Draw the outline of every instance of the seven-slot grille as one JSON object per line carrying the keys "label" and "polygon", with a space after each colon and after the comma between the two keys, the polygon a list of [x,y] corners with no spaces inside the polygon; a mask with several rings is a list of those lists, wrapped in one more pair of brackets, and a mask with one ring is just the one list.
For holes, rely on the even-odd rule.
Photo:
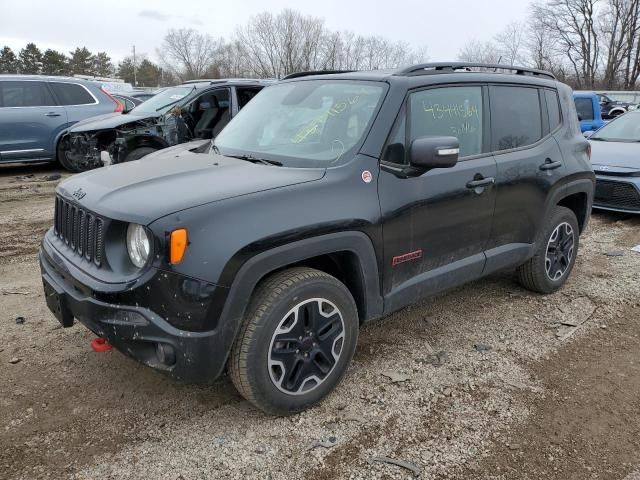
{"label": "seven-slot grille", "polygon": [[55,233],[71,250],[100,266],[102,262],[104,243],[104,221],[95,215],[78,206],[59,197],[56,196],[54,220],[55,221],[54,228]]}
{"label": "seven-slot grille", "polygon": [[633,210],[640,210],[640,193],[632,184],[606,180],[597,180],[594,204],[605,207],[626,209]]}

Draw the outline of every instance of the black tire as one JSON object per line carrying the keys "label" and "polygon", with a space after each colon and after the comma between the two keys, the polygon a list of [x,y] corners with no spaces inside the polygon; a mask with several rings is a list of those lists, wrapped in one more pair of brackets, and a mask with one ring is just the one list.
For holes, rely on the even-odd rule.
{"label": "black tire", "polygon": [[[532,291],[544,294],[554,293],[565,284],[573,269],[578,252],[579,244],[579,226],[574,212],[566,207],[556,206],[544,223],[536,239],[536,251],[533,257],[517,269],[518,280],[524,287]],[[566,240],[561,242],[568,246],[563,248],[551,244],[552,236],[557,230],[560,235],[566,236]],[[560,250],[568,250],[569,243],[569,236],[573,242],[570,255]],[[571,236],[567,229],[567,224],[571,230]],[[548,253],[550,261],[546,258]]]}
{"label": "black tire", "polygon": [[137,160],[145,156],[158,150],[158,149],[151,147],[140,147],[135,149],[128,153],[125,159],[126,162]]}
{"label": "black tire", "polygon": [[[275,274],[261,282],[254,293],[246,312],[245,319],[232,349],[228,367],[230,376],[237,390],[251,403],[268,414],[279,415],[289,415],[306,409],[319,402],[333,390],[343,377],[352,359],[357,343],[359,323],[356,305],[348,289],[337,279],[323,272],[308,268],[296,267]],[[344,338],[322,340],[321,332],[301,340],[285,341],[277,340],[282,336],[290,335],[295,336],[300,324],[307,331],[306,321],[311,318],[310,325],[326,322],[331,324],[330,331],[335,336],[342,325]],[[332,342],[330,349],[333,358],[339,348],[338,357],[329,369],[326,363],[322,365],[327,371],[321,379],[311,373],[318,372],[316,365],[324,363],[325,357],[319,346],[321,342]],[[294,367],[287,370],[284,363],[273,365],[273,357],[278,351],[293,362]],[[313,313],[302,313],[316,308],[322,318],[313,319]],[[304,376],[300,387],[293,380],[287,385],[286,378],[300,379]],[[298,312],[292,322],[290,313],[294,310]],[[287,323],[291,324],[288,331],[282,332]],[[319,311],[328,308],[325,314]],[[299,375],[291,375],[292,370]]]}
{"label": "black tire", "polygon": [[70,162],[66,157],[66,149],[67,151],[66,143],[62,140],[58,142],[57,150],[57,159],[61,166],[68,171],[75,173],[78,173],[84,171],[72,162]]}

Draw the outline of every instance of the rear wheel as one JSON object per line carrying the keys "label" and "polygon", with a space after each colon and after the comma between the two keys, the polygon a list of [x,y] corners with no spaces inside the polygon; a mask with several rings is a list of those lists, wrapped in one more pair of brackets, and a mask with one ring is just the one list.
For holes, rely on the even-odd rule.
{"label": "rear wheel", "polygon": [[294,268],[275,274],[261,283],[252,297],[244,323],[234,345],[229,364],[229,372],[234,385],[243,396],[257,407],[270,414],[287,415],[301,411],[319,402],[330,393],[340,381],[352,359],[356,347],[359,323],[355,303],[348,289],[335,278],[323,272],[307,268]]}
{"label": "rear wheel", "polygon": [[128,153],[125,159],[126,162],[131,161],[137,160],[145,156],[158,150],[158,149],[151,147],[140,147],[135,149]]}
{"label": "rear wheel", "polygon": [[520,283],[526,288],[533,291],[546,294],[555,292],[565,284],[572,270],[577,256],[579,244],[579,226],[574,212],[567,208],[558,206],[553,211],[551,215],[544,224],[536,240],[536,251],[535,256],[518,268],[517,272]]}

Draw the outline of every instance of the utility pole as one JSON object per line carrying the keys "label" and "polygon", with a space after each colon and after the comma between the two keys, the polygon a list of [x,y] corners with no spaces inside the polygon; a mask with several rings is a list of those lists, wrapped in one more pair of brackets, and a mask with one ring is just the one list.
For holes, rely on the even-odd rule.
{"label": "utility pole", "polygon": [[137,85],[137,71],[136,54],[135,45],[133,45],[133,63],[134,83],[134,87],[138,86]]}

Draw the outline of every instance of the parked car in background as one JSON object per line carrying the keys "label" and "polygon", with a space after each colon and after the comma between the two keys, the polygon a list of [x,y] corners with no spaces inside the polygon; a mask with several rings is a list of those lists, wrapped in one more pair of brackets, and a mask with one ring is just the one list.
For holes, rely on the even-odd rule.
{"label": "parked car in background", "polygon": [[60,144],[59,159],[65,168],[74,172],[84,171],[108,164],[135,160],[155,151],[195,139],[213,139],[235,115],[265,86],[272,82],[257,80],[207,80],[192,82],[166,89],[123,115],[109,115],[93,118],[77,124],[65,134]]}
{"label": "parked car in background", "polygon": [[612,99],[608,96],[604,94],[597,94],[601,110],[602,116],[605,119],[611,119],[621,115],[628,111],[637,109],[635,104],[622,101],[617,101]]}
{"label": "parked car in background", "polygon": [[94,83],[73,78],[30,75],[0,75],[0,163],[56,160],[59,141],[64,131],[79,121],[98,115],[110,113],[118,115],[123,111],[123,106],[111,96]]}
{"label": "parked car in background", "polygon": [[[295,75],[263,90],[218,135],[209,149],[173,147],[136,161],[69,178],[57,186],[54,222],[42,242],[40,261],[47,305],[65,328],[78,321],[124,353],[183,382],[212,382],[227,369],[233,383],[246,399],[270,414],[287,415],[310,407],[326,397],[344,376],[355,352],[360,326],[438,293],[507,268],[514,268],[523,287],[546,295],[558,291],[569,278],[578,255],[580,237],[590,218],[595,178],[589,159],[589,142],[580,134],[571,89],[547,73],[521,67],[451,63],[415,65],[401,70]],[[181,105],[190,113],[219,92],[206,87],[208,93]]]}
{"label": "parked car in background", "polygon": [[631,111],[615,119],[589,137],[592,150],[591,158],[597,181],[594,203],[594,208],[630,213],[640,213],[640,111]]}
{"label": "parked car in background", "polygon": [[599,96],[593,92],[584,92],[574,91],[573,94],[575,105],[581,130],[583,132],[595,131],[602,127],[605,123],[602,117],[600,104],[599,101]]}
{"label": "parked car in background", "polygon": [[158,93],[165,89],[164,88],[160,89],[151,91],[146,90],[144,91],[136,91],[124,92],[125,95],[135,98],[143,102],[150,99]]}

